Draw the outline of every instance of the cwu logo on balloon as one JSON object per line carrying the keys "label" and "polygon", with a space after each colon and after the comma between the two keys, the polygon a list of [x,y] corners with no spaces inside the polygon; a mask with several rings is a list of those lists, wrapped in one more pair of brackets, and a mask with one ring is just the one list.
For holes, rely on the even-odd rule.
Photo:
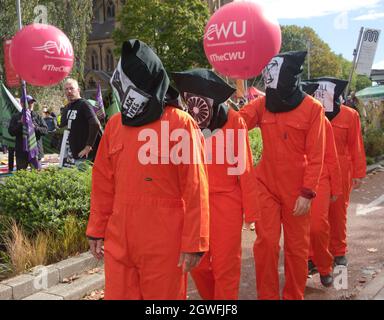
{"label": "cwu logo on balloon", "polygon": [[[40,46],[33,47],[33,50],[45,52],[47,55],[43,56],[47,59],[52,59],[60,61],[73,61],[73,49],[70,42],[63,37],[58,37],[58,42],[51,40],[45,42],[44,45]],[[43,71],[55,72],[59,72],[68,74],[71,70],[71,66],[61,65],[57,66],[53,64],[45,64],[41,67]]]}

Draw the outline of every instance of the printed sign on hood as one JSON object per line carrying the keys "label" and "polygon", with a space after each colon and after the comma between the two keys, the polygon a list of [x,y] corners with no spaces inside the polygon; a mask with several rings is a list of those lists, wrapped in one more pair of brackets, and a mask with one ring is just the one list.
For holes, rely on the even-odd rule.
{"label": "printed sign on hood", "polygon": [[122,46],[122,50],[121,57],[111,79],[111,85],[119,100],[121,107],[122,119],[123,125],[132,126],[141,126],[157,120],[161,117],[167,100],[167,93],[169,90],[169,85],[170,81],[161,61],[159,58],[148,45],[138,40],[128,40]]}
{"label": "printed sign on hood", "polygon": [[197,122],[200,128],[203,129],[207,128],[212,131],[221,127],[227,122],[228,112],[228,107],[223,103],[237,90],[228,84],[211,70],[201,68],[182,72],[176,72],[172,73],[172,77],[175,82],[176,86],[188,107],[188,111]]}
{"label": "printed sign on hood", "polygon": [[274,57],[264,69],[263,72],[263,78],[266,90],[266,109],[274,113],[287,112],[292,110],[299,106],[305,97],[305,93],[300,89],[300,75],[303,70],[303,65],[307,52],[303,51],[295,51],[291,52],[282,53]]}
{"label": "printed sign on hood", "polygon": [[330,121],[340,112],[340,108],[341,102],[340,97],[348,83],[348,81],[335,78],[331,77],[322,77],[305,81],[319,84],[318,89],[314,92],[314,98],[320,101],[323,105],[325,109],[325,113],[327,117]]}

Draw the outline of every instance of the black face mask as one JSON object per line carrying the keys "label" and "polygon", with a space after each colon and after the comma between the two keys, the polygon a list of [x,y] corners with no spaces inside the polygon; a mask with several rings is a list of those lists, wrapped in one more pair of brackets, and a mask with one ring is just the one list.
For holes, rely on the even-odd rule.
{"label": "black face mask", "polygon": [[144,43],[138,40],[130,40],[123,43],[121,58],[115,71],[111,79],[111,84],[117,96],[120,100],[123,125],[132,126],[141,126],[157,120],[161,117],[165,106],[167,94],[169,90],[169,79],[161,61],[151,48]]}
{"label": "black face mask", "polygon": [[319,85],[318,83],[314,83],[305,81],[302,81],[300,84],[302,91],[303,91],[307,94],[311,96],[313,96],[316,90],[318,89]]}
{"label": "black face mask", "polygon": [[314,94],[314,98],[320,101],[323,105],[325,109],[325,115],[330,121],[336,117],[340,111],[340,107],[341,103],[340,96],[342,94],[348,83],[348,81],[330,77],[323,77],[319,78],[307,80],[305,81],[315,83],[319,85],[317,89]]}
{"label": "black face mask", "polygon": [[212,71],[207,69],[194,69],[183,72],[176,72],[172,73],[172,77],[175,82],[176,88],[181,92],[185,102],[188,106],[188,111],[197,122],[201,129],[209,129],[213,131],[224,126],[228,118],[229,107],[223,103],[235,92],[235,88],[230,86],[221,78]]}
{"label": "black face mask", "polygon": [[305,97],[305,93],[301,89],[299,84],[300,82],[300,75],[303,69],[302,65],[303,65],[307,52],[295,51],[297,52],[290,52],[279,54],[273,58],[263,71],[263,77],[266,89],[266,109],[274,113],[287,112],[292,110],[299,106]]}

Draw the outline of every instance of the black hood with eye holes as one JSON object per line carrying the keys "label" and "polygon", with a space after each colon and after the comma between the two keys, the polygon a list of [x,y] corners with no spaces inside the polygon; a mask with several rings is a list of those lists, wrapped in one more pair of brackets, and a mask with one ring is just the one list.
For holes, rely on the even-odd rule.
{"label": "black hood with eye holes", "polygon": [[314,94],[314,97],[322,103],[325,109],[325,115],[330,121],[336,117],[340,111],[340,107],[341,103],[340,98],[348,83],[348,81],[335,78],[331,77],[321,77],[314,79],[306,80],[306,82],[316,83],[319,85],[317,89]]}
{"label": "black hood with eye holes", "polygon": [[[211,131],[223,127],[227,121],[229,107],[223,103],[227,101],[236,90],[236,89],[227,84],[224,80],[212,71],[208,69],[199,68],[181,72],[173,72],[171,75],[175,83],[176,87],[184,98],[186,95],[191,96],[195,96],[203,102],[204,98],[206,101],[201,105],[208,106],[209,104],[208,100],[212,101],[212,110],[206,110],[205,112],[210,113],[210,117],[209,121],[205,121],[202,126],[199,124],[201,129],[209,128]],[[196,119],[192,113],[191,115]]]}
{"label": "black hood with eye holes", "polygon": [[159,58],[148,45],[139,40],[133,39],[123,43],[120,61],[117,66],[111,79],[111,85],[117,96],[120,100],[123,125],[132,126],[141,126],[157,120],[161,117],[166,103],[174,94],[169,88],[170,82],[164,66]]}
{"label": "black hood with eye holes", "polygon": [[305,97],[305,93],[301,90],[300,83],[300,75],[303,70],[303,66],[307,52],[303,51],[293,51],[276,55],[264,69],[263,72],[263,77],[266,89],[266,109],[274,113],[287,112],[292,110],[299,106]]}
{"label": "black hood with eye holes", "polygon": [[303,91],[307,94],[313,96],[314,92],[315,93],[319,86],[319,85],[320,84],[306,81],[303,81],[300,83],[301,87],[302,91]]}

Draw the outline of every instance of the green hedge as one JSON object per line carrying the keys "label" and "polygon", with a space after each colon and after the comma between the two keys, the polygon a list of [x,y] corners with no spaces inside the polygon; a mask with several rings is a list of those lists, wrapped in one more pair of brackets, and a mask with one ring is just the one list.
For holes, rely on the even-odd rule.
{"label": "green hedge", "polygon": [[65,220],[68,214],[75,215],[80,219],[86,221],[88,217],[90,208],[91,172],[91,166],[84,171],[80,171],[75,169],[60,169],[56,167],[51,167],[40,172],[35,170],[29,171],[22,170],[17,172],[12,176],[5,179],[4,184],[0,185],[0,212],[3,216],[13,218],[29,234],[35,234],[39,231],[48,231],[59,232],[63,229]]}

